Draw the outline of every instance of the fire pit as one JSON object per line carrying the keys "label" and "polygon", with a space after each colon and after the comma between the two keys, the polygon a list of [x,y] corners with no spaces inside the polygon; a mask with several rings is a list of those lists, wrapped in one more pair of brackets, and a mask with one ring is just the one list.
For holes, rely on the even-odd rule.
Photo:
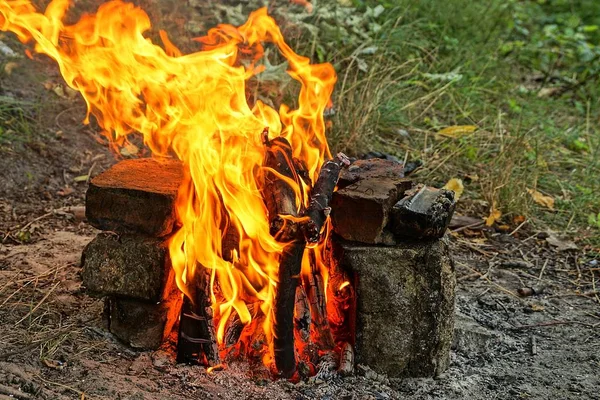
{"label": "fire pit", "polygon": [[[269,376],[297,379],[322,371],[338,369],[342,374],[351,373],[355,362],[363,362],[392,376],[435,375],[447,368],[453,323],[454,281],[453,268],[443,236],[454,207],[452,192],[414,184],[404,177],[403,165],[377,160],[351,162],[344,154],[332,155],[327,143],[325,117],[337,77],[332,64],[311,64],[309,59],[296,54],[285,42],[278,26],[264,8],[253,13],[242,27],[221,25],[199,39],[201,51],[185,55],[161,32],[162,48],[143,35],[152,26],[146,13],[133,5],[116,1],[102,3],[96,15],[87,15],[71,26],[63,20],[70,2],[54,0],[42,15],[27,1],[5,3],[1,9],[2,29],[15,32],[23,42],[36,41],[35,50],[56,60],[68,85],[79,92],[114,148],[128,146],[136,134],[156,159],[125,160],[92,180],[87,195],[86,214],[90,223],[102,231],[83,252],[83,279],[89,293],[106,297],[108,329],[133,347],[149,350],[174,343],[177,361],[216,368],[241,358]],[[300,87],[297,99],[281,105],[246,92],[247,87],[259,87],[260,75],[266,68],[267,44],[288,64],[288,73]]]}
{"label": "fire pit", "polygon": [[[302,271],[287,279],[296,282],[292,292],[288,324],[292,334],[279,347],[290,346],[292,371],[286,375],[309,376],[319,368],[336,369],[343,374],[352,373],[355,362],[367,364],[377,371],[393,376],[435,376],[448,367],[453,328],[454,272],[443,234],[453,208],[452,195],[445,191],[413,185],[410,179],[404,178],[401,164],[375,159],[357,161],[342,169],[337,191],[333,192],[330,212],[333,229],[324,239],[321,247],[305,248],[299,258]],[[237,311],[222,315],[211,306],[220,289],[209,268],[203,270],[204,291],[198,292],[195,304],[178,290],[168,251],[168,242],[179,226],[175,214],[177,190],[184,178],[183,165],[173,160],[140,159],[123,161],[91,181],[86,200],[88,222],[103,231],[85,249],[83,255],[83,282],[90,294],[106,297],[106,319],[111,332],[134,348],[149,349],[175,345],[178,361],[215,367],[234,359],[245,359],[267,375],[266,366],[273,366],[265,324],[266,317],[258,300],[245,300],[252,319],[245,324]],[[239,237],[224,231],[223,256],[230,258],[239,245]],[[272,372],[282,374],[279,365]],[[274,220],[273,225],[286,222]]]}

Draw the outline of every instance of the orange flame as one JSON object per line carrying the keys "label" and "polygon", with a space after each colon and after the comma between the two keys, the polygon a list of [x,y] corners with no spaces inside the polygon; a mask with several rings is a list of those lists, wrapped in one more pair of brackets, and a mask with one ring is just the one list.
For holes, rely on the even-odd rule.
{"label": "orange flame", "polygon": [[[131,134],[141,134],[146,145],[159,157],[174,154],[184,163],[187,173],[186,183],[181,187],[177,205],[178,215],[182,226],[170,240],[170,251],[179,289],[189,295],[199,268],[209,268],[214,289],[218,287],[218,295],[213,291],[213,306],[219,318],[218,339],[222,342],[226,319],[234,309],[245,324],[253,318],[246,304],[258,300],[265,315],[264,332],[271,334],[269,317],[277,280],[278,259],[283,246],[269,235],[268,216],[256,182],[266,152],[259,134],[267,127],[271,137],[283,136],[291,143],[295,158],[303,159],[314,182],[323,159],[331,157],[326,140],[323,112],[328,104],[337,77],[331,64],[310,64],[309,59],[298,55],[286,44],[279,28],[264,8],[254,12],[243,26],[220,25],[198,40],[203,50],[185,55],[170,42],[164,32],[160,33],[164,49],[143,35],[152,27],[148,15],[140,8],[117,0],[102,4],[95,15],[85,15],[72,26],[63,21],[70,4],[70,0],[52,0],[43,14],[38,12],[29,0],[0,0],[0,30],[14,32],[23,43],[33,42],[35,52],[47,55],[56,61],[67,84],[81,93],[88,106],[88,115],[93,114],[114,145],[124,145]],[[266,42],[274,44],[289,64],[288,74],[301,84],[297,109],[282,104],[278,111],[260,101],[250,105],[246,97],[246,82],[264,70],[260,63]],[[240,237],[239,248],[227,262],[222,254],[223,225],[235,229]]]}

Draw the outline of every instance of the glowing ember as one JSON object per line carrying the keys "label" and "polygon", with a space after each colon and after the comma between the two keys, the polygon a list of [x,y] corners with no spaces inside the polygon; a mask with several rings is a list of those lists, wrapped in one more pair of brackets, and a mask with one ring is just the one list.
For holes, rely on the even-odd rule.
{"label": "glowing ember", "polygon": [[[326,139],[323,112],[328,105],[336,78],[333,67],[329,64],[312,65],[307,58],[296,55],[285,42],[274,20],[262,9],[251,14],[247,22],[238,28],[223,24],[199,39],[203,50],[184,55],[161,33],[164,50],[143,35],[151,26],[147,13],[131,4],[115,1],[102,4],[95,15],[87,15],[71,26],[62,21],[70,4],[69,0],[52,0],[44,13],[38,12],[29,0],[1,0],[0,5],[0,25],[2,30],[14,32],[23,43],[33,42],[37,53],[45,54],[56,61],[67,84],[81,93],[87,104],[89,113],[94,115],[115,147],[127,145],[129,135],[142,134],[145,143],[156,156],[176,155],[186,166],[187,178],[179,193],[177,209],[181,227],[170,240],[170,251],[178,286],[185,294],[192,295],[198,271],[208,268],[211,274],[211,293],[219,343],[223,343],[226,323],[234,310],[243,324],[249,327],[253,319],[261,320],[267,347],[272,343],[272,308],[280,256],[285,243],[278,242],[270,234],[269,220],[258,182],[264,171],[265,148],[260,134],[267,127],[269,138],[281,136],[291,143],[294,157],[306,164],[309,177],[315,182],[321,165],[326,158],[331,158]],[[259,101],[249,105],[246,95],[246,82],[264,69],[259,62],[264,56],[264,42],[273,43],[289,64],[289,75],[301,84],[297,108],[283,105],[277,110]],[[310,249],[304,257],[302,269],[305,281],[313,282],[316,274],[325,275],[319,250]],[[224,230],[239,237],[239,247],[224,254]],[[299,202],[307,206],[306,189],[294,182]],[[259,304],[251,313],[248,304]],[[343,289],[349,282],[344,282],[338,288]],[[309,251],[314,261],[311,269]],[[242,341],[249,336],[242,332]]]}

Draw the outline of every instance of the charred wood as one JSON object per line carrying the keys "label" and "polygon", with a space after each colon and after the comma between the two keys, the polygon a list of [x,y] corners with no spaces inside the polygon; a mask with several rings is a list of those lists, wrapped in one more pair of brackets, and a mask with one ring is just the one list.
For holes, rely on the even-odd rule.
{"label": "charred wood", "polygon": [[209,292],[209,272],[202,266],[198,266],[199,272],[196,274],[197,284],[193,289],[191,293],[192,298],[185,296],[182,307],[179,328],[177,362],[181,363],[196,364],[200,364],[206,366],[215,366],[220,362]]}
{"label": "charred wood", "polygon": [[419,239],[432,239],[439,238],[443,236],[451,220],[456,205],[453,192],[445,189],[438,189],[422,185],[416,187],[412,190],[406,193],[406,196],[397,202],[393,207],[391,213],[391,224],[392,230],[395,234]]}
{"label": "charred wood", "polygon": [[281,255],[278,273],[278,284],[273,306],[273,341],[275,365],[279,374],[284,377],[289,378],[296,372],[296,359],[294,341],[294,310],[296,291],[301,270],[301,264],[306,243],[304,239],[300,234],[297,218],[300,214],[297,199],[301,198],[289,182],[294,182],[297,188],[301,188],[300,179],[295,169],[291,146],[285,138],[280,137],[268,140],[268,131],[263,131],[263,142],[267,148],[264,163],[265,170],[262,194],[269,216],[271,234],[280,242],[287,242]]}
{"label": "charred wood", "polygon": [[310,201],[305,214],[309,219],[303,226],[304,234],[308,242],[315,243],[319,241],[321,230],[330,212],[330,205],[335,187],[338,181],[342,166],[351,164],[349,160],[343,153],[338,153],[337,157],[324,163],[321,168],[318,178],[312,190]]}
{"label": "charred wood", "polygon": [[317,264],[315,249],[310,249],[309,256],[311,268],[311,273],[304,277],[304,284],[306,289],[311,315],[311,329],[314,335],[315,340],[322,350],[330,350],[334,348],[334,341],[331,332],[327,315],[327,310],[325,294],[325,288],[323,278]]}
{"label": "charred wood", "polygon": [[338,371],[341,375],[345,376],[353,374],[354,370],[354,351],[352,345],[346,341],[341,347],[340,357],[340,361]]}

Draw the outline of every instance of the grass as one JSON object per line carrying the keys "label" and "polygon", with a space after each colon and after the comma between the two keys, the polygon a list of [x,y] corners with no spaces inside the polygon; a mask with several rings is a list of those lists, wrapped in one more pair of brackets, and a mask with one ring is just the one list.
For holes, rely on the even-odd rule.
{"label": "grass", "polygon": [[[462,208],[484,218],[495,208],[503,214],[498,224],[513,227],[525,216],[538,229],[552,229],[579,237],[584,244],[600,246],[600,225],[595,217],[600,212],[599,179],[600,136],[596,122],[599,116],[598,77],[600,53],[594,47],[600,43],[596,33],[600,6],[592,2],[571,2],[564,0],[509,2],[490,0],[475,2],[460,0],[451,2],[400,0],[385,4],[382,13],[373,12],[380,2],[354,2],[350,8],[330,1],[317,3],[315,16],[302,21],[317,27],[316,33],[309,29],[297,40],[295,49],[318,60],[332,60],[340,75],[334,101],[336,112],[329,137],[333,148],[355,154],[375,150],[392,154],[401,159],[421,159],[424,164],[417,178],[440,186],[453,177],[462,178],[467,184]],[[441,129],[459,125],[474,125],[478,130],[457,138],[446,138],[437,134]],[[555,199],[555,210],[550,210],[535,203],[526,189],[534,189]],[[321,29],[327,25],[335,29]]]}
{"label": "grass", "polygon": [[[288,2],[271,5],[269,11],[282,25],[287,40],[298,53],[307,55],[317,62],[332,62],[338,73],[329,137],[332,149],[356,155],[370,151],[382,151],[404,159],[423,161],[416,179],[439,186],[455,176],[467,184],[460,211],[486,218],[495,209],[503,214],[497,224],[512,227],[524,216],[539,230],[552,229],[578,237],[585,244],[600,247],[600,221],[599,171],[600,135],[598,131],[600,63],[600,4],[593,0],[484,0],[480,1],[406,0],[313,0],[314,12],[309,13],[301,6]],[[250,11],[263,5],[261,0],[248,0],[242,8],[196,2],[197,13],[185,12],[183,19],[166,0],[153,8],[142,1],[158,26],[172,32],[171,39],[187,52],[196,46],[189,39],[189,30],[200,33],[218,22],[241,23]],[[0,141],[29,137],[25,105],[5,104],[0,98]],[[535,203],[526,189],[534,189],[555,199],[555,210],[549,210]],[[476,126],[475,132],[450,138],[437,134],[444,128],[463,125]],[[273,76],[283,72],[275,56],[273,63]]]}

